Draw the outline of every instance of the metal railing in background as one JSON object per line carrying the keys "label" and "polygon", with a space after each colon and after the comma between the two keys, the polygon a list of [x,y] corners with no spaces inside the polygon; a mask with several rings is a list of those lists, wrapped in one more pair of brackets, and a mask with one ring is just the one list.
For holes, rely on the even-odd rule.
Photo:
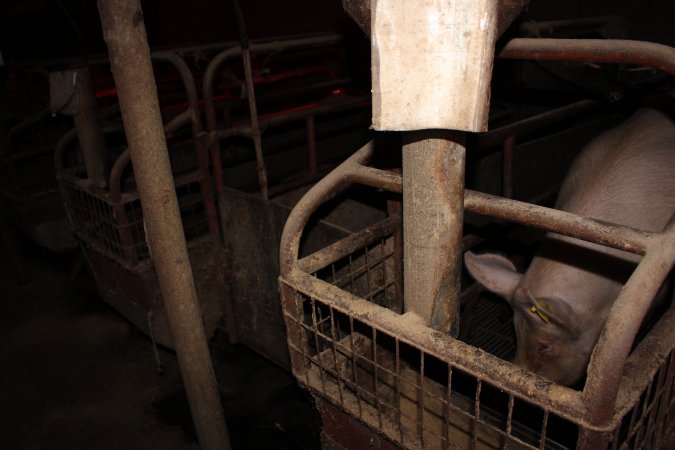
{"label": "metal railing in background", "polygon": [[[315,117],[369,106],[369,98],[365,97],[343,96],[325,104],[319,103],[293,110],[272,114],[260,114],[258,108],[252,108],[249,104],[249,118],[236,123],[219,125],[216,112],[217,107],[215,95],[215,77],[222,66],[233,59],[242,55],[242,50],[239,46],[224,50],[215,56],[209,64],[204,74],[203,87],[204,110],[214,177],[216,193],[225,185],[221,155],[221,141],[238,136],[251,139],[254,144],[259,189],[263,198],[316,180],[319,175],[316,136]],[[308,151],[308,175],[301,180],[296,180],[287,186],[269,186],[262,147],[262,133],[268,128],[301,121],[305,122],[306,136]],[[297,38],[272,40],[268,42],[251,42],[249,52],[253,55],[276,54],[339,44],[342,40],[341,35],[325,35]],[[246,80],[246,100],[253,100],[255,85],[252,80],[253,74],[248,69],[245,74]]]}

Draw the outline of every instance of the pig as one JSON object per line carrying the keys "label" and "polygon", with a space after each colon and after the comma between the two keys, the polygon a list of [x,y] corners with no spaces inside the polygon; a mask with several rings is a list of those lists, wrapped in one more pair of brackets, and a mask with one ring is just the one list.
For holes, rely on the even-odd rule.
{"label": "pig", "polygon": [[[465,264],[472,277],[490,291],[505,298],[513,308],[517,345],[516,354],[513,363],[562,385],[575,386],[583,380],[590,357],[611,308],[623,285],[639,260],[639,256],[553,233],[548,233],[526,272],[521,275],[510,260],[498,254],[465,253]],[[598,220],[650,231],[661,231],[675,212],[675,125],[668,115],[656,108],[642,108],[620,125],[599,135],[586,146],[575,159],[562,184],[555,208]]]}

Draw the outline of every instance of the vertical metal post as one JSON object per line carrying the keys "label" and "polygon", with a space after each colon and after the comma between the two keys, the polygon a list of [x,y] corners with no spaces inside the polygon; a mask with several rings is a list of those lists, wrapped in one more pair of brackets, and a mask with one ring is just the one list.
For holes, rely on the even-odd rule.
{"label": "vertical metal post", "polygon": [[[394,246],[394,275],[395,297],[394,302],[389,301],[395,305],[394,311],[402,315],[404,307],[403,300],[404,296],[403,289],[403,245],[404,239],[402,231],[401,229],[393,234]],[[392,200],[387,200],[387,212],[388,216],[397,215],[395,214],[402,215],[402,201]]]}
{"label": "vertical metal post", "polygon": [[107,185],[107,167],[106,160],[107,154],[104,135],[98,115],[95,94],[89,70],[85,68],[76,70],[76,93],[78,100],[78,111],[73,117],[83,155],[88,177],[91,182],[98,186],[103,187]]}
{"label": "vertical metal post", "polygon": [[[491,0],[457,0],[450,2],[423,2],[388,0],[371,1],[371,52],[373,129],[384,131],[428,130],[409,136],[403,150],[404,307],[406,312],[414,312],[435,330],[457,336],[461,261],[465,151],[463,134],[438,130],[486,131],[489,109],[489,90],[497,28],[499,3]],[[361,21],[368,15],[357,13],[357,20]],[[362,12],[366,2],[359,2]]]}
{"label": "vertical metal post", "polygon": [[97,111],[96,98],[89,70],[85,67],[61,72],[54,72],[50,74],[50,87],[51,107],[53,113],[59,112],[68,115],[72,115],[76,129],[88,178],[90,182],[99,187],[107,187],[107,153],[104,135]]}
{"label": "vertical metal post", "polygon": [[261,195],[264,200],[268,200],[268,184],[266,168],[262,151],[261,132],[259,125],[255,95],[254,85],[249,48],[242,48],[242,55],[244,67],[246,88],[246,93],[248,101],[251,121],[251,126],[253,130],[253,138],[259,185]]}
{"label": "vertical metal post", "polygon": [[404,289],[405,311],[418,313],[435,330],[456,336],[458,332],[460,279],[462,263],[461,252],[462,242],[465,156],[464,137],[459,133],[435,131],[422,131],[409,136],[414,140],[403,145],[403,233],[405,237],[404,248]]}
{"label": "vertical metal post", "polygon": [[256,160],[259,186],[262,198],[268,201],[268,185],[267,174],[262,151],[261,132],[259,125],[251,60],[249,41],[243,16],[238,0],[231,0],[231,2],[239,30],[241,45],[241,53],[245,76],[245,85],[249,108],[253,140]]}
{"label": "vertical metal post", "polygon": [[105,40],[108,46],[112,72],[117,86],[121,110],[142,206],[148,243],[156,269],[181,371],[200,445],[205,449],[229,449],[229,439],[208,348],[181,221],[160,113],[141,7],[140,0],[99,0],[98,5]]}

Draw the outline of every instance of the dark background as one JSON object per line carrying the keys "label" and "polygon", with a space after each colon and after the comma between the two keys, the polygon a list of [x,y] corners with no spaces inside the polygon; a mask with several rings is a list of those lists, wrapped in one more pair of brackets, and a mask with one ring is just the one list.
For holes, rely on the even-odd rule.
{"label": "dark background", "polygon": [[[95,0],[2,0],[0,4],[0,48],[6,64],[13,62],[80,56],[83,52],[89,55],[102,54],[105,49]],[[142,2],[149,42],[152,48],[204,44],[238,39],[238,32],[228,0],[151,0]],[[675,17],[675,1],[665,0],[532,0],[525,17],[540,20],[572,18],[611,14],[623,16],[630,22],[630,38],[660,42],[669,45],[675,45],[675,35],[672,24]],[[331,31],[339,31],[360,38],[360,31],[343,11],[340,0],[298,0],[292,1],[240,0],[249,35],[253,39],[273,36]]]}

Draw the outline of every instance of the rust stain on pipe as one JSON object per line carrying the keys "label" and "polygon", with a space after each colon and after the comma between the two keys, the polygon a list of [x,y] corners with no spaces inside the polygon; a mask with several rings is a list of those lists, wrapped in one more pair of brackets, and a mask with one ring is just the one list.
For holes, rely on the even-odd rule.
{"label": "rust stain on pipe", "polygon": [[403,150],[403,225],[404,247],[404,299],[406,312],[414,312],[424,319],[433,329],[456,336],[458,332],[458,317],[461,265],[461,245],[463,225],[463,212],[465,152],[463,135],[456,133],[445,133],[441,136],[432,131],[414,134],[424,139],[404,144]]}

